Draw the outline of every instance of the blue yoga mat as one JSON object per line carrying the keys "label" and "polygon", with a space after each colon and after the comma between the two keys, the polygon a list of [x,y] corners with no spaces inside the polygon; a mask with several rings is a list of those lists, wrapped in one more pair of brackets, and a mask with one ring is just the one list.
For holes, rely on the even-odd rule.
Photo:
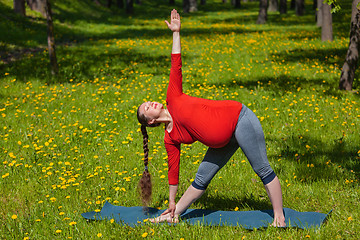
{"label": "blue yoga mat", "polygon": [[[222,211],[214,210],[192,209],[188,209],[180,216],[181,222],[186,222],[192,225],[221,226],[239,226],[248,229],[267,227],[273,222],[273,210],[241,211]],[[113,205],[106,201],[100,213],[93,211],[81,214],[84,218],[92,220],[107,220],[114,219],[119,224],[125,225],[133,227],[144,222],[145,219],[159,216],[159,215],[166,210],[159,210],[155,208],[132,207],[116,206]],[[330,212],[326,214],[315,212],[299,212],[288,208],[284,208],[284,213],[286,221],[287,227],[295,227],[304,229],[309,228],[320,228],[321,224],[325,221]]]}

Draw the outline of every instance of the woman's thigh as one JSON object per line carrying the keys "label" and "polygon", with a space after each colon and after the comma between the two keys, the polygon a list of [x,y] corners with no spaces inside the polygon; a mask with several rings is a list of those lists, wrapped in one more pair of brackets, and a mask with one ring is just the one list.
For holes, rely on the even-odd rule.
{"label": "woman's thigh", "polygon": [[230,141],[225,147],[221,148],[209,148],[206,153],[204,158],[197,171],[193,186],[199,189],[206,189],[206,188],[212,179],[215,175],[229,160],[239,147],[239,146],[234,136]]}

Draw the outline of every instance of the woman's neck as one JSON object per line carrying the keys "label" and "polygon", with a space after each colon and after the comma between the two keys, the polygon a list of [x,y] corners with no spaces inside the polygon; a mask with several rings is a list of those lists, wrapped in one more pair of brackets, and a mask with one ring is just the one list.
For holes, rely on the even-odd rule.
{"label": "woman's neck", "polygon": [[160,116],[156,121],[156,122],[160,123],[164,123],[165,125],[166,130],[169,132],[171,132],[173,124],[173,121],[171,115],[167,109],[163,109],[163,110]]}

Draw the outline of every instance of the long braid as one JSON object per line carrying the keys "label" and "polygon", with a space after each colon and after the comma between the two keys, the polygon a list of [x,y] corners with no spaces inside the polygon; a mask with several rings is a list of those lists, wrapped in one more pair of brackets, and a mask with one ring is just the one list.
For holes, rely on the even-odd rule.
{"label": "long braid", "polygon": [[140,193],[142,201],[145,206],[147,206],[151,199],[152,191],[152,187],[151,178],[150,174],[148,170],[148,155],[149,151],[148,144],[148,137],[147,130],[145,125],[141,125],[141,131],[143,136],[143,140],[144,160],[145,169],[142,176],[142,177],[139,182]]}

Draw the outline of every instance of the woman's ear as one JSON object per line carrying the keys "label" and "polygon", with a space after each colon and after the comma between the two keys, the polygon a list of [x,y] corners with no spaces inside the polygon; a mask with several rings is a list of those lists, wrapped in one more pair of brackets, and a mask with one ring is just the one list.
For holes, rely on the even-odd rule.
{"label": "woman's ear", "polygon": [[149,120],[148,123],[147,121],[148,125],[151,125],[155,123],[155,119],[151,119],[153,120]]}

